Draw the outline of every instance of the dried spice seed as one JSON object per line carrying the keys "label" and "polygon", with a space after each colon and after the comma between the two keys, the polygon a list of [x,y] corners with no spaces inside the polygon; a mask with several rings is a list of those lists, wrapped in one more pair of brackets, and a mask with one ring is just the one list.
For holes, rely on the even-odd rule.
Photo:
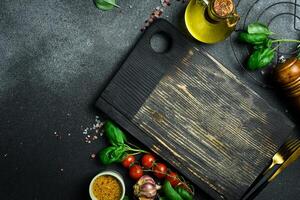
{"label": "dried spice seed", "polygon": [[171,5],[170,0],[161,0],[161,5],[164,7],[170,6]]}
{"label": "dried spice seed", "polygon": [[[169,0],[160,0],[160,2],[161,6],[156,7],[150,14],[148,19],[144,21],[146,22],[144,23],[143,27],[139,30],[142,32],[146,30],[155,20],[161,17],[162,17],[164,11],[163,9],[164,8],[166,8],[170,6],[171,6],[171,1]],[[185,3],[189,1],[185,0],[177,0],[177,2],[180,2]],[[164,7],[162,8],[161,7]]]}

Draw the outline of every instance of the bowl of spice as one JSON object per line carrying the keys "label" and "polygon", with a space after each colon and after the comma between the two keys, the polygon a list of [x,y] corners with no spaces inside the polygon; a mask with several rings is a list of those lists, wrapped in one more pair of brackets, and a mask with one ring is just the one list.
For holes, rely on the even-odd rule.
{"label": "bowl of spice", "polygon": [[89,193],[92,200],[121,200],[124,198],[125,194],[125,186],[124,181],[122,177],[118,172],[110,171],[105,171],[98,174],[94,177],[90,183],[89,188]]}

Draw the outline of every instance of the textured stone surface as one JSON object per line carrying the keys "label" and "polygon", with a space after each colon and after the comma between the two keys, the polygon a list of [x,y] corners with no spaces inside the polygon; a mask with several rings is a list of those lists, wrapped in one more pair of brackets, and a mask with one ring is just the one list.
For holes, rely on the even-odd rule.
{"label": "textured stone surface", "polygon": [[[122,61],[140,34],[140,28],[153,9],[159,4],[159,0],[145,1],[134,0],[118,1],[122,9],[116,9],[110,12],[103,12],[96,9],[91,0],[55,0],[51,1],[39,0],[16,1],[0,0],[0,7],[0,178],[0,193],[1,199],[13,200],[18,199],[88,199],[88,183],[92,176],[105,168],[88,158],[106,144],[103,138],[91,144],[85,144],[81,129],[92,124],[97,113],[93,105],[101,90]],[[300,194],[299,173],[300,162],[298,161],[264,191],[257,199],[298,199]],[[217,45],[207,46],[207,49],[234,72],[244,76],[249,79],[235,63],[228,40]],[[184,5],[174,1],[172,6],[167,9],[163,16],[184,31],[183,24],[183,16]],[[249,80],[251,86],[275,106],[279,105],[271,91],[257,87]],[[56,131],[62,135],[62,140],[58,139],[52,134]],[[124,174],[126,172],[114,166]],[[71,137],[66,135],[72,133]]]}

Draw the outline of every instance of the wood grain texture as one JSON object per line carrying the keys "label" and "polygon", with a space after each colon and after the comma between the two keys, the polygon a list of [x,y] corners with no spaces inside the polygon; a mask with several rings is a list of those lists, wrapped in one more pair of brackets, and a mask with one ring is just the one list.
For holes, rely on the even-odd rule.
{"label": "wood grain texture", "polygon": [[[245,191],[263,169],[278,147],[272,139],[272,134],[280,134],[284,129],[275,124],[269,109],[260,109],[266,106],[264,101],[248,88],[239,82],[234,75],[221,65],[209,59],[208,55],[191,49],[186,57],[174,67],[174,71],[164,76],[139,111],[132,121],[162,146],[154,150],[160,154],[167,150],[173,153],[178,167],[185,166],[189,172],[209,185],[219,193],[227,196],[228,199],[240,199],[241,191]],[[196,60],[201,60],[201,64],[194,64]]]}
{"label": "wood grain texture", "polygon": [[[109,116],[156,153],[166,160],[215,199],[240,199],[244,193],[255,179],[263,170],[293,128],[293,124],[283,115],[275,110],[253,91],[249,88],[225,67],[204,51],[196,48],[185,39],[180,33],[164,20],[160,20],[148,29],[103,93],[97,103],[98,107]],[[163,54],[157,54],[149,47],[149,41],[152,35],[162,31],[168,34],[173,41],[171,50]]]}

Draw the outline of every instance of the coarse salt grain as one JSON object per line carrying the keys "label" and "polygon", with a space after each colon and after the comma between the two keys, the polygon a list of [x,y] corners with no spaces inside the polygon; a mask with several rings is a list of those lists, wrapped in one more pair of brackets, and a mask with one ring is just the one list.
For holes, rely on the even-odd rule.
{"label": "coarse salt grain", "polygon": [[91,158],[93,159],[97,156],[95,154],[91,154]]}
{"label": "coarse salt grain", "polygon": [[104,132],[103,130],[102,130],[99,135],[102,136],[103,136]]}
{"label": "coarse salt grain", "polygon": [[[102,131],[102,128],[104,124],[104,122],[101,122],[100,118],[99,116],[95,116],[95,121],[92,126],[93,127],[87,127],[83,129],[83,127],[81,124],[81,130],[83,130],[82,134],[85,135],[85,141],[86,143],[90,143],[95,140],[99,138],[98,136],[102,136],[104,134],[99,134],[100,131]],[[62,135],[62,134],[56,131],[52,133],[57,137],[57,139],[61,140],[62,138],[62,136],[71,136],[71,133],[68,133],[68,132]],[[22,144],[24,143],[19,143]]]}

